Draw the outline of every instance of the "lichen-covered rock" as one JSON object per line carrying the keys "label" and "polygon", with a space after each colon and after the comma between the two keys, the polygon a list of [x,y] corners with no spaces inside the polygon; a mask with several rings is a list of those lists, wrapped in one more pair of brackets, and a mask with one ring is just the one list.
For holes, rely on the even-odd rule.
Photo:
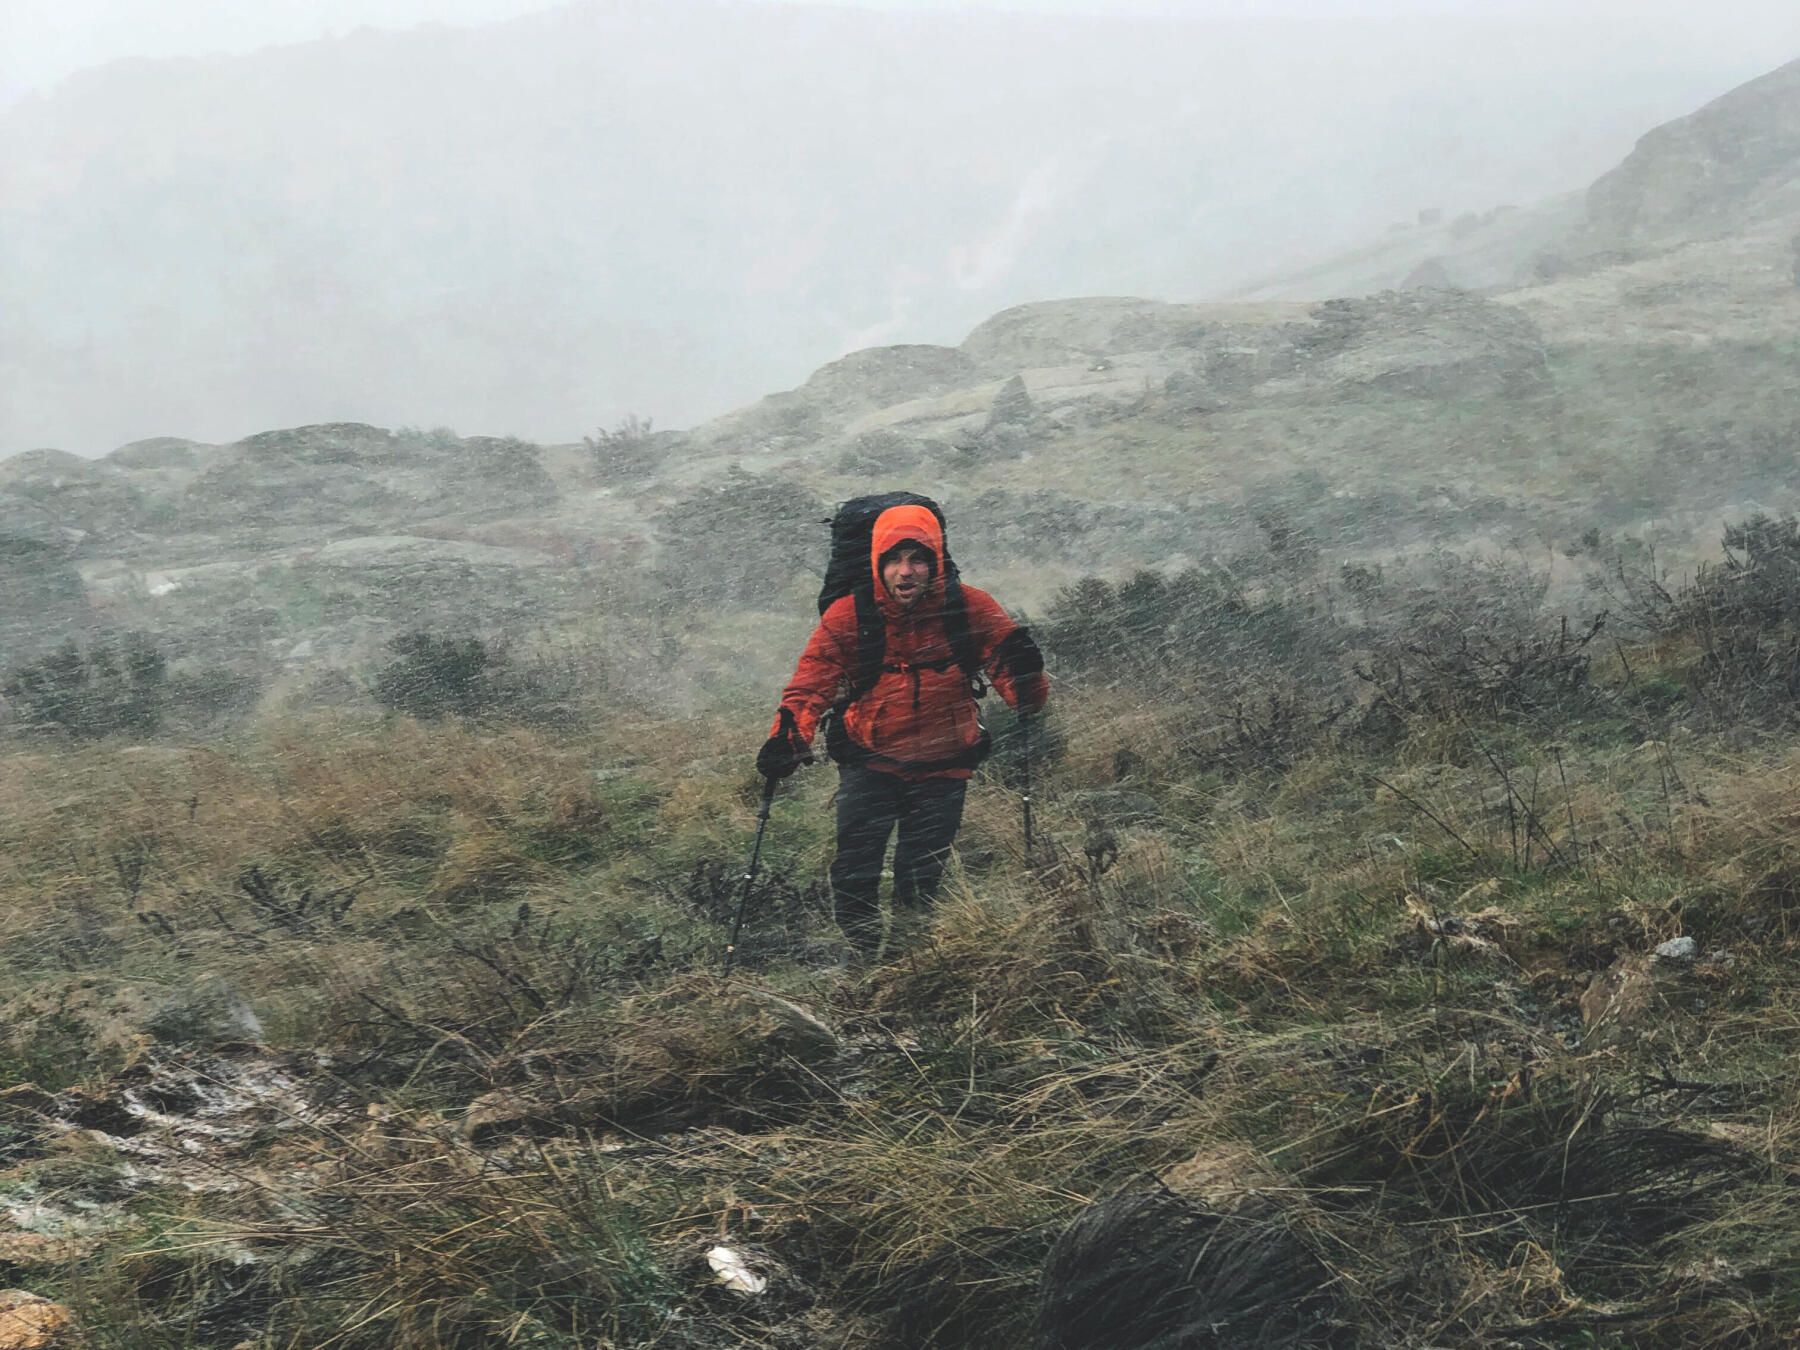
{"label": "lichen-covered rock", "polygon": [[73,1237],[34,1232],[0,1232],[0,1266],[12,1266],[23,1270],[48,1269],[64,1266],[89,1254],[98,1246],[99,1239],[94,1237]]}
{"label": "lichen-covered rock", "polygon": [[869,348],[855,351],[816,370],[805,383],[802,392],[809,398],[839,413],[848,408],[884,407],[977,383],[981,380],[975,362],[960,349],[922,344],[912,344]]}
{"label": "lichen-covered rock", "polygon": [[73,1315],[66,1307],[24,1290],[0,1290],[0,1350],[54,1350],[58,1347],[71,1347],[78,1343],[78,1328]]}
{"label": "lichen-covered rock", "polygon": [[1650,953],[1627,953],[1593,978],[1579,1002],[1589,1045],[1663,1044],[1679,1040],[1706,1002],[1704,983],[1693,976],[1693,962],[1662,959]]}
{"label": "lichen-covered rock", "polygon": [[1699,953],[1697,941],[1690,936],[1681,936],[1667,941],[1657,946],[1652,955],[1659,961],[1678,963],[1691,963],[1697,959]]}
{"label": "lichen-covered rock", "polygon": [[802,1006],[763,990],[748,990],[739,995],[736,1008],[739,1015],[741,1032],[773,1048],[803,1060],[830,1059],[841,1051],[841,1044],[835,1032],[815,1014]]}
{"label": "lichen-covered rock", "polygon": [[1372,392],[1435,400],[1527,396],[1549,392],[1551,382],[1541,336],[1528,315],[1464,292],[1417,291],[1327,302],[1314,310],[1317,325],[1295,333],[1303,354],[1304,375],[1270,384],[1265,391],[1270,396],[1289,396],[1304,391],[1315,398],[1321,383],[1343,397]]}

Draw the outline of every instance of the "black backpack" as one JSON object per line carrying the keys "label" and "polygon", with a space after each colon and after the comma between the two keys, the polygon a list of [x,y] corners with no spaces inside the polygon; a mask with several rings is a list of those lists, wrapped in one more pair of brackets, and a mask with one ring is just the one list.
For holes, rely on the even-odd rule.
{"label": "black backpack", "polygon": [[885,658],[885,620],[876,601],[870,558],[874,523],[885,510],[902,505],[920,505],[932,511],[945,538],[944,555],[939,561],[944,583],[942,621],[955,664],[962,668],[977,696],[985,691],[978,648],[971,632],[966,603],[957,567],[949,555],[946,524],[942,510],[929,498],[909,492],[892,492],[851,499],[841,504],[831,522],[831,556],[818,601],[821,616],[837,600],[846,594],[855,596],[859,644],[857,668],[847,696],[838,703],[839,710],[866,694],[880,678]]}

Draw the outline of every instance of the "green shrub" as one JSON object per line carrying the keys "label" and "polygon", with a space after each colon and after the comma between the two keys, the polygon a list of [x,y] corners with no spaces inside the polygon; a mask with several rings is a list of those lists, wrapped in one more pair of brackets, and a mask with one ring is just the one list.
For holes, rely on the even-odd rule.
{"label": "green shrub", "polygon": [[120,638],[104,636],[82,648],[71,638],[44,658],[15,670],[0,692],[17,704],[21,718],[31,728],[60,730],[86,739],[120,733],[147,735],[159,728],[163,717],[167,661],[161,649],[149,635],[133,631]]}
{"label": "green shrub", "polygon": [[597,474],[608,483],[630,482],[650,476],[657,469],[660,458],[652,432],[653,421],[629,414],[613,429],[599,428],[594,436],[583,438]]}
{"label": "green shrub", "polygon": [[387,708],[429,721],[451,716],[545,726],[573,727],[581,720],[592,675],[574,652],[547,650],[516,657],[503,644],[469,635],[448,635],[415,629],[396,638],[388,646],[396,658],[376,673],[372,692],[377,701]]}
{"label": "green shrub", "polygon": [[1052,604],[1043,642],[1059,674],[1113,681],[1127,677],[1160,681],[1215,671],[1279,670],[1295,674],[1297,663],[1322,669],[1332,664],[1347,642],[1348,631],[1308,593],[1265,584],[1253,590],[1232,567],[1190,568],[1170,577],[1144,569],[1117,585],[1091,576],[1064,590]]}
{"label": "green shrub", "polygon": [[1700,649],[1700,659],[1689,675],[1696,690],[1716,705],[1728,704],[1733,713],[1749,713],[1760,707],[1786,711],[1800,695],[1800,561],[1800,521],[1793,516],[1775,518],[1759,513],[1725,528],[1722,539],[1724,562],[1700,568],[1690,583],[1671,594],[1658,588],[1649,623],[1664,638],[1691,638]]}
{"label": "green shrub", "polygon": [[197,730],[219,729],[245,716],[254,708],[262,692],[262,681],[254,674],[223,669],[211,669],[190,674],[176,674],[168,679],[165,688],[167,710],[172,722],[182,727]]}
{"label": "green shrub", "polygon": [[377,673],[373,694],[383,706],[427,720],[453,715],[477,717],[489,711],[493,698],[490,679],[490,655],[487,645],[474,636],[448,636],[415,630],[393,639],[388,646],[397,658]]}

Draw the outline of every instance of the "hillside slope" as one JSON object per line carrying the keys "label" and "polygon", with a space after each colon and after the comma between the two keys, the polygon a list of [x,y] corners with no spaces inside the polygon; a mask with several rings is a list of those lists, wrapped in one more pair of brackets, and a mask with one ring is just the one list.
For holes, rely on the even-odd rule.
{"label": "hillside slope", "polygon": [[[1037,607],[1082,573],[1259,555],[1282,539],[1359,566],[1441,547],[1563,555],[1598,533],[1656,543],[1668,559],[1708,552],[1722,517],[1798,507],[1794,471],[1800,419],[1793,365],[1800,313],[1793,261],[1792,162],[1782,154],[1740,155],[1713,203],[1685,195],[1682,209],[1625,206],[1628,185],[1660,181],[1643,157],[1712,140],[1681,128],[1649,135],[1631,161],[1596,185],[1558,254],[1539,253],[1531,282],[1482,294],[1434,285],[1338,300],[1173,304],[1124,296],[1015,305],[977,324],[960,344],[869,347],[820,367],[806,382],[683,432],[628,421],[582,445],[555,446],[338,423],[269,432],[221,446],[169,439],[136,443],[96,462],[44,451],[0,460],[0,618],[21,657],[75,633],[135,626],[162,633],[191,655],[267,664],[352,665],[410,626],[450,625],[518,635],[590,627],[608,607],[644,620],[644,642],[668,644],[703,611],[774,611],[801,625],[830,501],[903,482],[945,501],[959,559],[1022,606]],[[1791,67],[1705,110],[1747,144],[1781,136],[1795,114]],[[1649,221],[1627,254],[1572,251],[1626,217]]]}

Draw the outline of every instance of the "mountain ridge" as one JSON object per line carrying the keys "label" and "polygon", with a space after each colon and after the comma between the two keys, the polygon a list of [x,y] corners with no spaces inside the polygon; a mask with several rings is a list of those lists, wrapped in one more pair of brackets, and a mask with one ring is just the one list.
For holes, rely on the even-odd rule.
{"label": "mountain ridge", "polygon": [[[167,437],[135,442],[98,461],[40,451],[0,460],[0,538],[9,541],[0,616],[19,651],[106,624],[195,629],[231,646],[249,633],[322,662],[352,662],[406,622],[551,630],[581,616],[589,585],[639,608],[713,595],[712,577],[754,566],[767,576],[743,601],[780,610],[806,570],[806,543],[830,501],[904,481],[942,499],[958,521],[959,558],[1034,605],[1079,573],[1256,554],[1275,530],[1359,566],[1428,549],[1574,548],[1595,527],[1651,539],[1678,555],[1731,511],[1800,509],[1792,472],[1800,445],[1792,367],[1800,321],[1793,246],[1800,218],[1781,215],[1787,162],[1776,156],[1701,217],[1627,256],[1589,255],[1581,266],[1538,260],[1525,282],[1484,292],[1431,284],[1315,303],[1272,300],[1183,304],[1119,295],[1028,302],[987,315],[955,346],[904,343],[863,349],[817,367],[805,381],[686,430],[656,430],[636,419],[575,445],[340,422],[306,424],[219,444]],[[409,600],[401,576],[423,584],[431,602]],[[761,536],[773,550],[740,557]],[[1681,137],[1648,135],[1650,150]]]}
{"label": "mountain ridge", "polygon": [[[369,32],[229,59],[149,62],[97,73],[0,115],[1,304],[14,319],[0,341],[0,450],[52,445],[85,454],[158,431],[223,443],[257,427],[347,421],[489,430],[556,442],[634,411],[670,426],[703,420],[870,342],[942,339],[1011,304],[1054,294],[1206,295],[1434,201],[1529,199],[1568,153],[1591,175],[1615,160],[1639,125],[1633,70],[1653,70],[1664,107],[1727,82],[1744,58],[1613,43],[1609,71],[1564,88],[1560,109],[1514,97],[1578,58],[1541,40],[1492,74],[1485,97],[1445,88],[1425,59],[1396,71],[1380,44],[1343,25],[1214,26],[895,16],[723,4],[683,7],[570,6],[488,28]],[[1447,59],[1468,46],[1464,29],[1425,21],[1379,30]]]}

